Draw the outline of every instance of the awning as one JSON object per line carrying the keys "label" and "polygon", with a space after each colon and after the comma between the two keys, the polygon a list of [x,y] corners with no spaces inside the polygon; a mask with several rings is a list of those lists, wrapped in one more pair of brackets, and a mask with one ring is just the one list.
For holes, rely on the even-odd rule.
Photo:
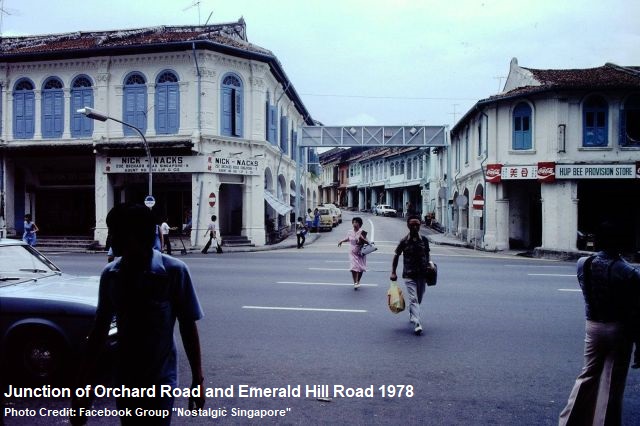
{"label": "awning", "polygon": [[271,193],[265,189],[264,194],[265,201],[280,215],[285,215],[294,209],[293,208],[279,200]]}

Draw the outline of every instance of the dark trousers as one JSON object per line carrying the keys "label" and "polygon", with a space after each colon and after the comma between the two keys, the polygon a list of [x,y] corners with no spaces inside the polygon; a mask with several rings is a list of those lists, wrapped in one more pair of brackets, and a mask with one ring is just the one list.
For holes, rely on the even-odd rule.
{"label": "dark trousers", "polygon": [[163,236],[165,246],[167,255],[171,255],[172,253],[171,243],[170,241],[169,234],[167,234]]}
{"label": "dark trousers", "polygon": [[297,239],[297,247],[300,248],[303,246],[306,240],[304,234],[298,234],[296,235]]}

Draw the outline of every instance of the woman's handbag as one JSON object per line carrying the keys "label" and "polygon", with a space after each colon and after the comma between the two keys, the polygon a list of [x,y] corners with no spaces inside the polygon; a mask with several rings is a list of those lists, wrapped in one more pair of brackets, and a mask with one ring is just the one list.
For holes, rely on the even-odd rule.
{"label": "woman's handbag", "polygon": [[405,303],[402,292],[395,281],[391,281],[390,286],[387,293],[387,300],[388,306],[392,313],[397,313],[402,312],[405,308]]}
{"label": "woman's handbag", "polygon": [[377,250],[377,247],[376,247],[374,242],[371,242],[371,243],[363,245],[360,250],[360,255],[363,256],[367,255]]}
{"label": "woman's handbag", "polygon": [[429,261],[429,265],[426,270],[425,283],[426,281],[427,286],[435,286],[437,282],[437,264],[431,261]]}

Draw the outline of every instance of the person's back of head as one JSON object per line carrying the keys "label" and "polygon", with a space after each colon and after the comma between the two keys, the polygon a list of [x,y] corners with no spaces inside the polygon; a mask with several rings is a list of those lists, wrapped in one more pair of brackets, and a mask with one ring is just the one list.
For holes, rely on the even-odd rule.
{"label": "person's back of head", "polygon": [[145,251],[152,248],[154,244],[156,231],[156,218],[154,213],[150,209],[143,205],[130,203],[118,204],[110,210],[107,216],[106,221],[112,239],[111,241],[114,254],[118,256],[135,251]]}
{"label": "person's back of head", "polygon": [[617,254],[624,249],[625,239],[624,231],[617,221],[605,220],[598,227],[595,234],[595,241],[596,249],[608,253]]}

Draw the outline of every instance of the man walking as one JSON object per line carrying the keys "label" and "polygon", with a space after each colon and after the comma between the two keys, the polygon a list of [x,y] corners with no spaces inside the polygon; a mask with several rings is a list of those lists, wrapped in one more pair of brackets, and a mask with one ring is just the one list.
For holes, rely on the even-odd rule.
{"label": "man walking", "polygon": [[409,234],[402,238],[395,250],[395,254],[392,263],[392,271],[390,277],[391,281],[396,281],[397,277],[396,272],[400,255],[403,255],[403,270],[402,277],[405,281],[409,303],[410,320],[413,325],[415,334],[420,335],[423,330],[421,323],[420,312],[420,305],[425,291],[426,279],[430,266],[429,243],[427,238],[419,234],[421,223],[420,217],[416,215],[409,215],[407,218],[407,226],[409,230]]}
{"label": "man walking", "polygon": [[[137,413],[143,410],[167,410],[171,413],[174,401],[173,397],[159,396],[160,385],[177,386],[177,353],[173,333],[176,320],[178,320],[181,337],[191,369],[191,388],[194,394],[189,401],[189,407],[202,408],[204,404],[204,394],[200,344],[196,321],[204,316],[192,283],[188,268],[183,262],[153,249],[156,225],[152,211],[141,205],[124,204],[114,207],[107,216],[107,223],[116,260],[107,265],[101,274],[95,325],[88,338],[86,359],[81,371],[79,387],[93,382],[96,372],[105,368],[97,364],[109,333],[111,322],[115,318],[118,329],[118,342],[115,352],[115,385],[134,389],[154,387],[157,391],[155,397],[117,397],[116,404],[118,409]],[[145,424],[149,419],[133,416],[120,418],[123,425]],[[87,408],[92,401],[87,398],[73,398],[72,403],[73,408]],[[71,424],[83,424],[87,419],[75,416],[70,418]],[[170,416],[163,421],[154,417],[154,424],[170,424]]]}
{"label": "man walking", "polygon": [[613,222],[603,222],[596,231],[596,247],[599,251],[592,256],[579,258],[577,265],[577,277],[584,296],[586,317],[584,357],[584,365],[571,391],[567,404],[560,414],[559,425],[620,425],[622,421],[622,408],[624,392],[631,354],[633,332],[637,330],[638,324],[631,322],[637,312],[640,292],[640,271],[621,258],[620,253],[624,246],[625,231],[618,225]]}

